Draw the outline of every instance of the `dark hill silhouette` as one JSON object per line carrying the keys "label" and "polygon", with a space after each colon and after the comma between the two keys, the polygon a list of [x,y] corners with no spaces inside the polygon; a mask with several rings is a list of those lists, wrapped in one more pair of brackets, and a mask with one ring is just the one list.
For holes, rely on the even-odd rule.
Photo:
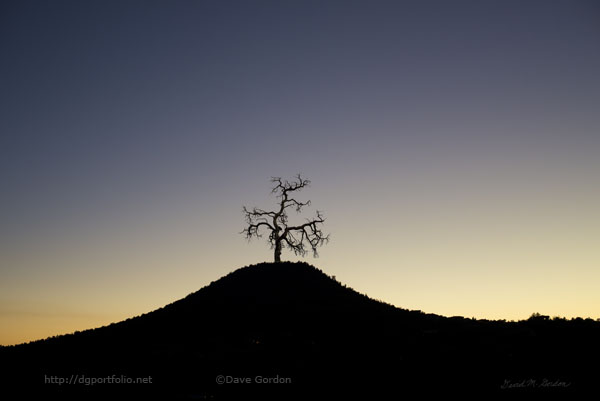
{"label": "dark hill silhouette", "polygon": [[[339,399],[345,397],[373,399],[384,396],[402,398],[410,394],[423,396],[440,394],[513,396],[517,394],[544,393],[570,396],[588,391],[596,392],[596,372],[585,367],[600,357],[600,323],[589,319],[559,320],[536,315],[526,321],[514,323],[445,317],[400,309],[371,299],[348,288],[306,263],[286,263],[254,265],[237,270],[185,298],[152,312],[101,328],[0,349],[4,389],[14,385],[23,396],[39,395],[45,398],[85,397],[137,399],[151,398],[170,399]],[[110,384],[84,385],[81,378],[111,377],[151,377],[152,384]],[[229,381],[247,377],[250,383],[216,383],[219,374]],[[73,380],[79,384],[47,383],[53,377]],[[284,383],[257,383],[262,380],[276,380]]]}

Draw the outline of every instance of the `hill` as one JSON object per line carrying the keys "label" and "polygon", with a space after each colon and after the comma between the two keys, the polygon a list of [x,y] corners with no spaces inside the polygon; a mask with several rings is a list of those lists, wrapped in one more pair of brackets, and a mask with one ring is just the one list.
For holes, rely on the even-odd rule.
{"label": "hill", "polygon": [[14,385],[27,398],[32,395],[46,398],[179,399],[286,399],[402,397],[408,394],[429,395],[506,395],[543,393],[571,396],[576,393],[595,392],[595,373],[585,366],[600,357],[600,323],[589,319],[551,320],[544,316],[535,316],[523,322],[491,321],[444,317],[401,309],[369,298],[341,284],[318,269],[305,263],[286,263],[254,265],[239,269],[182,299],[155,311],[105,327],[1,349],[3,389]]}

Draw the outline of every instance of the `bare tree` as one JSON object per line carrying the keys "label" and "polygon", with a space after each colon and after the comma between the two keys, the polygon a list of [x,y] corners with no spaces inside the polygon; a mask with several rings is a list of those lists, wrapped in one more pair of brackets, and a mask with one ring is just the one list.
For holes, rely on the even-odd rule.
{"label": "bare tree", "polygon": [[292,226],[288,224],[288,209],[293,208],[299,214],[303,207],[311,205],[311,201],[301,202],[292,197],[292,193],[301,190],[309,185],[310,181],[302,178],[299,173],[292,181],[283,180],[279,177],[274,177],[270,180],[274,185],[272,192],[279,199],[278,203],[279,207],[277,211],[267,211],[254,207],[251,211],[243,206],[247,227],[241,232],[249,241],[253,237],[261,238],[265,230],[269,235],[268,240],[274,250],[274,262],[281,262],[282,247],[286,246],[297,255],[305,256],[308,246],[312,251],[314,256],[317,257],[317,247],[329,241],[329,235],[325,235],[319,227],[325,220],[321,212],[316,210],[316,218],[308,219],[303,224]]}

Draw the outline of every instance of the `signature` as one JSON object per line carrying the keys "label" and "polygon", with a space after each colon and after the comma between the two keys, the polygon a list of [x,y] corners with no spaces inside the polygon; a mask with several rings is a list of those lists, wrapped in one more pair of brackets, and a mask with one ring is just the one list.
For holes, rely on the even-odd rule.
{"label": "signature", "polygon": [[567,388],[571,386],[571,382],[568,382],[560,380],[550,380],[546,378],[541,380],[531,379],[526,379],[519,381],[514,381],[506,379],[504,381],[499,387],[503,390],[533,388],[539,389],[542,388]]}

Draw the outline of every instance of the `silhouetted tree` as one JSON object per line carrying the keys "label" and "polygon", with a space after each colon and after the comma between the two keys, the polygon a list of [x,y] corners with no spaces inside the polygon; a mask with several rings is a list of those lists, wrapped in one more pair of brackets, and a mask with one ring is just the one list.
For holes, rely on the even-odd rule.
{"label": "silhouetted tree", "polygon": [[294,208],[296,212],[300,213],[303,207],[311,205],[311,201],[301,202],[292,197],[290,193],[302,190],[309,185],[310,181],[302,178],[299,173],[292,181],[283,180],[279,177],[274,177],[270,180],[274,185],[272,192],[279,200],[279,209],[275,211],[266,211],[255,207],[249,211],[244,205],[243,210],[248,226],[241,232],[249,240],[253,237],[261,238],[263,229],[269,233],[269,242],[274,250],[274,262],[281,262],[282,247],[286,246],[297,255],[305,256],[308,246],[312,249],[314,257],[318,256],[316,247],[321,246],[329,240],[329,235],[325,235],[319,227],[325,220],[321,212],[316,210],[316,218],[308,219],[303,224],[292,226],[288,224],[288,208]]}

